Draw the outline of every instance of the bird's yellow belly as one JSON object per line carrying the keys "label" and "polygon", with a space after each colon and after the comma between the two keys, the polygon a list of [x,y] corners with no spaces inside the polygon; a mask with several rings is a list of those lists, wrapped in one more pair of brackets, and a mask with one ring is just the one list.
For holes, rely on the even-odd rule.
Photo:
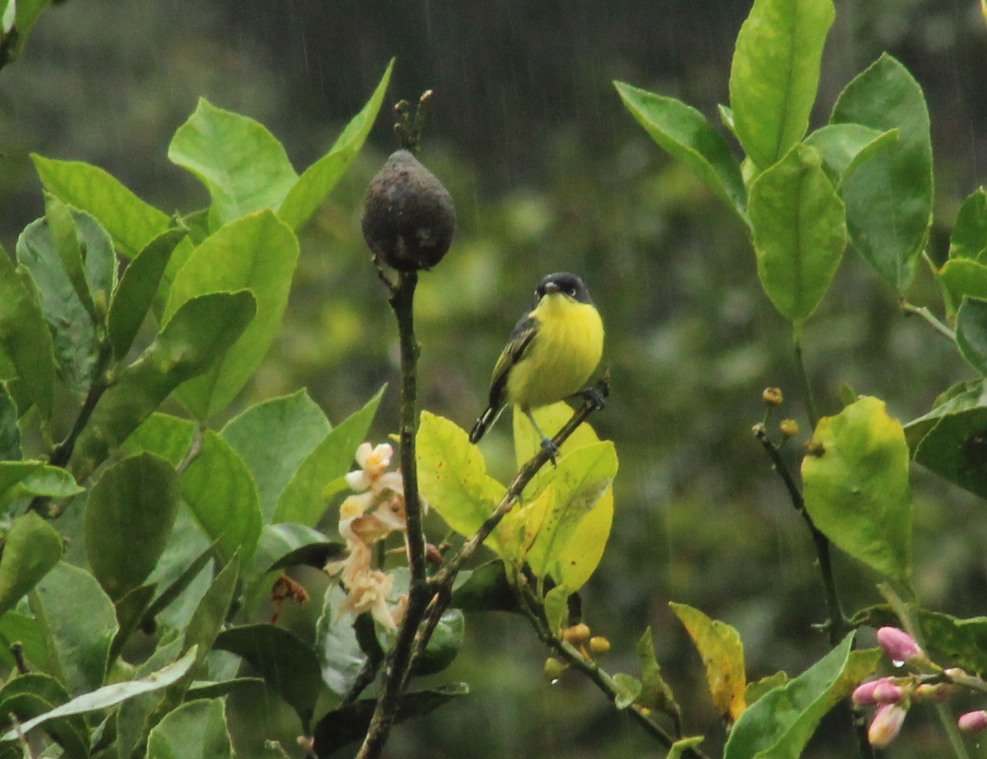
{"label": "bird's yellow belly", "polygon": [[557,402],[580,391],[596,368],[602,355],[603,341],[603,328],[601,318],[594,307],[582,304],[565,304],[565,314],[547,314],[545,319],[540,321],[538,332],[534,339],[538,343],[531,345],[526,355],[512,370],[507,383],[507,397],[509,402],[526,410]]}

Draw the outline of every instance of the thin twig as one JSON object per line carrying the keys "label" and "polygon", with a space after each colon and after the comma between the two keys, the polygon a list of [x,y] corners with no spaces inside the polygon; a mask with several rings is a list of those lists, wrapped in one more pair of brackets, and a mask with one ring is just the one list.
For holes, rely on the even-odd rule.
{"label": "thin twig", "polygon": [[806,413],[809,420],[811,429],[815,431],[819,418],[807,370],[804,361],[802,345],[802,332],[801,325],[796,325],[794,333],[794,349],[798,371],[803,390]]}
{"label": "thin twig", "polygon": [[829,619],[824,626],[830,642],[834,646],[838,644],[849,630],[850,626],[843,613],[832,569],[829,540],[815,525],[805,506],[802,494],[783,461],[777,448],[768,436],[763,425],[754,426],[754,434],[771,459],[775,470],[781,478],[788,492],[793,506],[807,524],[815,547],[824,588]]}
{"label": "thin twig", "polygon": [[911,315],[918,315],[928,323],[938,332],[953,342],[956,341],[956,333],[947,326],[930,312],[928,308],[913,305],[902,299],[901,304],[901,309],[906,316]]}

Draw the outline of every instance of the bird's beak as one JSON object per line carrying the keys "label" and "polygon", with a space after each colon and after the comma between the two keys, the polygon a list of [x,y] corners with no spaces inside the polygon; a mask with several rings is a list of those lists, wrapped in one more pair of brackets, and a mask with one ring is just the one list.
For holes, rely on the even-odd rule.
{"label": "bird's beak", "polygon": [[560,292],[560,288],[555,282],[550,282],[546,283],[544,287],[546,295],[554,294]]}

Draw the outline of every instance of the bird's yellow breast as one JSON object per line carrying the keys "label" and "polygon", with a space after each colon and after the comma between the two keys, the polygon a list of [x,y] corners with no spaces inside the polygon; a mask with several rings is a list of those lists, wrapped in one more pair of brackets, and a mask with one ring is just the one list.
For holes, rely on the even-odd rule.
{"label": "bird's yellow breast", "polygon": [[530,315],[537,321],[537,332],[524,356],[511,370],[507,384],[507,401],[526,410],[557,402],[579,391],[595,370],[602,356],[604,329],[599,313],[593,305],[575,301],[561,293],[546,295]]}

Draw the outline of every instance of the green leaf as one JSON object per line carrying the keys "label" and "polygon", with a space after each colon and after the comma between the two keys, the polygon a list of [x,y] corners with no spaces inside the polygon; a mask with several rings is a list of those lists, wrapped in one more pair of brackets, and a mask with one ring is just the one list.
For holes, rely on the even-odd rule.
{"label": "green leaf", "polygon": [[46,189],[65,203],[92,214],[109,233],[120,250],[126,257],[134,257],[155,238],[169,228],[170,220],[167,215],[141,200],[111,175],[100,168],[85,163],[54,160],[31,154],[39,176]]}
{"label": "green leaf", "polygon": [[805,506],[815,525],[841,549],[883,574],[896,580],[906,581],[911,575],[911,496],[909,482],[909,451],[901,424],[888,415],[884,402],[872,397],[865,397],[848,406],[839,415],[821,418],[802,464]]}
{"label": "green leaf", "polygon": [[236,654],[251,664],[264,679],[272,690],[283,698],[298,714],[304,730],[308,730],[321,687],[320,662],[313,649],[292,633],[271,624],[254,624],[234,627],[220,633],[215,642],[215,648]]}
{"label": "green leaf", "polygon": [[194,298],[208,293],[249,289],[256,299],[256,316],[240,337],[205,374],[181,388],[176,395],[195,417],[204,420],[225,408],[256,370],[279,329],[298,255],[298,243],[292,231],[267,210],[238,220],[225,226],[197,247],[175,276],[162,320],[166,324],[186,302]]}
{"label": "green leaf", "polygon": [[987,300],[968,297],[964,298],[956,316],[956,341],[961,353],[966,361],[982,375],[987,375]]}
{"label": "green leaf", "polygon": [[51,497],[69,497],[83,491],[68,472],[62,468],[48,465],[40,461],[0,461],[0,503],[9,503],[24,497],[42,496]]}
{"label": "green leaf", "polygon": [[[69,208],[54,196],[46,193],[45,198],[46,213],[45,220],[50,231],[56,252],[61,260],[61,265],[73,288],[76,296],[85,308],[93,323],[98,325],[101,321],[101,317],[95,306],[84,269],[83,256],[76,230],[76,225]],[[103,314],[112,287],[104,293]],[[109,245],[111,257],[113,247]]]}
{"label": "green leaf", "polygon": [[52,337],[42,311],[40,295],[28,270],[21,266],[15,267],[5,250],[0,246],[0,347],[13,364],[28,396],[38,408],[43,419],[47,420],[51,418],[53,406],[53,390],[55,374],[55,361]]}
{"label": "green leaf", "polygon": [[893,129],[883,132],[857,124],[847,123],[827,125],[811,133],[805,140],[805,144],[820,151],[823,161],[823,167],[827,172],[832,182],[838,187],[842,181],[850,176],[871,157],[897,143],[899,136],[899,130]]}
{"label": "green leaf", "polygon": [[178,478],[170,462],[150,453],[141,453],[123,459],[104,471],[90,492],[86,505],[85,520],[86,552],[92,572],[111,598],[117,601],[143,583],[156,565],[166,546],[178,512],[179,498]]}
{"label": "green leaf", "polygon": [[938,280],[943,289],[947,308],[947,315],[954,317],[965,296],[983,299],[987,299],[987,265],[967,258],[954,258],[947,261],[938,273]]}
{"label": "green leaf", "polygon": [[18,425],[17,412],[17,406],[5,383],[0,382],[0,462],[7,461],[20,461],[23,457],[20,429]]}
{"label": "green leaf", "polygon": [[112,602],[92,575],[82,569],[60,561],[37,585],[38,596],[49,626],[60,666],[66,676],[65,685],[74,693],[90,691],[102,685],[107,670],[109,650],[117,628],[116,613]]}
{"label": "green leaf", "polygon": [[660,667],[657,660],[654,648],[651,627],[649,626],[639,640],[636,646],[636,654],[640,664],[642,673],[642,690],[637,699],[637,703],[646,708],[659,711],[680,718],[680,709],[674,698],[671,689],[662,677]]}
{"label": "green leaf", "polygon": [[57,565],[62,554],[63,546],[61,537],[51,524],[34,512],[30,511],[14,519],[6,536],[0,561],[0,616],[8,611],[51,570]]}
{"label": "green leaf", "polygon": [[626,107],[654,140],[671,155],[691,168],[726,204],[749,230],[750,222],[747,212],[747,194],[739,165],[725,139],[700,112],[676,99],[657,95],[621,82],[614,82]]}
{"label": "green leaf", "polygon": [[439,673],[449,667],[458,655],[463,645],[465,637],[465,617],[463,611],[459,609],[448,609],[442,614],[433,634],[429,640],[425,650],[412,671],[412,676],[425,676]]}
{"label": "green leaf", "polygon": [[[417,438],[417,448],[419,488],[425,499],[451,529],[470,538],[491,514],[505,494],[505,488],[487,474],[484,459],[478,448],[470,444],[466,432],[447,419],[423,410]],[[499,553],[503,550],[503,522],[486,541],[486,545]]]}
{"label": "green leaf", "polygon": [[736,629],[726,623],[711,619],[700,611],[684,604],[670,603],[672,610],[685,626],[699,651],[706,668],[707,679],[713,702],[717,712],[728,725],[736,723],[746,708],[744,697],[747,684],[743,645]]}
{"label": "green leaf", "polygon": [[[81,394],[87,391],[92,381],[99,345],[97,326],[89,310],[80,298],[70,276],[65,269],[51,228],[46,219],[40,219],[26,226],[17,243],[17,255],[19,262],[31,272],[40,292],[42,310],[54,337],[54,350],[62,374],[71,390]],[[110,245],[105,233],[89,215],[79,214],[75,216],[78,225],[79,242],[94,250],[105,249]]]}
{"label": "green leaf", "polygon": [[115,603],[118,628],[109,652],[109,660],[111,669],[124,645],[132,634],[136,631],[143,621],[157,589],[157,583],[152,583],[134,588]]}
{"label": "green leaf", "polygon": [[730,99],[736,134],[749,157],[761,172],[779,161],[805,135],[818,88],[822,53],[828,32],[835,18],[835,10],[831,0],[756,0],[738,35],[729,81]]}
{"label": "green leaf", "polygon": [[750,213],[754,229],[754,244],[761,283],[775,307],[790,321],[800,324],[814,312],[828,289],[842,258],[847,238],[843,204],[822,167],[821,154],[815,149],[799,143],[782,159],[757,177],[751,186]]}
{"label": "green leaf", "polygon": [[321,614],[316,623],[315,644],[315,651],[319,660],[321,677],[328,687],[336,694],[342,696],[348,693],[362,670],[367,657],[361,646],[354,628],[354,622],[348,615],[344,617],[335,611],[347,594],[335,583],[326,591]]}
{"label": "green leaf", "polygon": [[261,124],[247,117],[215,107],[204,98],[200,98],[195,112],[176,132],[168,151],[168,157],[174,163],[187,169],[197,176],[209,190],[212,200],[210,212],[210,227],[214,231],[226,224],[259,211],[278,208],[298,178],[281,143]]}
{"label": "green leaf", "polygon": [[[572,592],[578,589],[567,581],[570,576],[577,581],[588,579],[603,552],[609,531],[594,535],[583,533],[580,551],[564,553],[570,541],[577,535],[580,525],[607,495],[617,471],[617,458],[613,443],[606,441],[577,449],[559,460],[553,479],[535,500],[507,515],[501,524],[505,535],[519,536],[516,560],[527,562],[532,573],[538,578],[550,574]],[[612,516],[612,500],[603,504],[608,524]]]}
{"label": "green leaf", "polygon": [[198,648],[197,664],[201,664],[211,649],[227,618],[239,577],[240,569],[240,559],[235,555],[219,573],[200,602],[186,629],[182,650],[183,654],[194,647]]}
{"label": "green leaf", "polygon": [[379,111],[389,83],[394,64],[392,59],[370,99],[363,108],[350,122],[340,135],[328,153],[306,169],[289,191],[278,211],[279,218],[295,231],[300,230],[353,163],[362,147]]}
{"label": "green leaf", "polygon": [[344,475],[352,468],[356,449],[364,441],[386,387],[385,386],[359,410],[335,427],[306,458],[283,490],[274,515],[274,522],[289,522],[314,527],[323,516],[328,506],[324,493],[327,486]]}
{"label": "green leaf", "polygon": [[809,669],[782,687],[772,690],[749,707],[733,727],[725,748],[724,759],[798,759],[823,716],[854,689],[877,665],[882,654],[880,650],[851,651],[854,633],[850,633],[840,644]]}
{"label": "green leaf", "polygon": [[787,684],[789,680],[787,673],[782,670],[772,675],[767,676],[755,682],[748,684],[745,691],[745,699],[748,705],[752,704],[772,690]]}
{"label": "green leaf", "polygon": [[569,600],[571,593],[565,585],[558,585],[545,594],[543,603],[545,616],[550,632],[557,637],[561,636],[569,621]]}
{"label": "green leaf", "polygon": [[[9,729],[12,716],[22,723],[49,711],[55,706],[60,706],[68,702],[71,697],[62,684],[50,676],[40,673],[26,673],[9,679],[0,690],[0,711],[4,729]],[[89,759],[89,733],[85,721],[77,716],[71,719],[65,717],[47,722],[46,729],[50,737],[58,743],[72,759]]]}
{"label": "green leaf", "polygon": [[221,699],[200,699],[183,704],[167,714],[149,734],[147,752],[147,759],[232,759],[234,754],[225,716],[225,702]]}
{"label": "green leaf", "polygon": [[962,258],[976,260],[983,263],[982,259],[987,253],[987,191],[984,187],[980,187],[965,200],[959,211],[950,240],[949,253],[950,259]]}
{"label": "green leaf", "polygon": [[234,293],[213,293],[194,298],[183,305],[138,360],[122,373],[115,384],[105,392],[77,443],[71,466],[76,478],[83,480],[158,407],[179,384],[206,371],[220,359],[227,348],[242,334],[255,314],[255,299],[248,290]]}
{"label": "green leaf", "polygon": [[[490,611],[499,611],[521,613],[517,597],[507,577],[503,560],[497,559],[480,565],[471,572],[461,572],[458,578],[464,580],[453,590],[450,608],[460,608],[465,612]],[[551,592],[546,595],[546,601]]]}
{"label": "green leaf", "polygon": [[116,357],[121,360],[126,356],[151,305],[166,267],[174,250],[187,234],[184,230],[170,230],[160,235],[147,244],[126,268],[110,303],[108,317],[108,335]]}
{"label": "green leaf", "polygon": [[942,477],[983,498],[987,498],[987,384],[981,379],[955,385],[938,398],[931,412],[907,424],[905,430],[909,446],[916,461]]}
{"label": "green leaf", "polygon": [[928,111],[921,87],[902,65],[891,56],[885,54],[844,88],[830,117],[833,124],[855,123],[881,131],[898,128],[900,140],[870,159],[841,184],[841,194],[846,206],[848,231],[854,246],[872,268],[901,295],[906,291],[914,275],[915,261],[926,245],[932,218],[933,191],[932,154]]}
{"label": "green leaf", "polygon": [[[366,733],[376,705],[376,698],[363,699],[331,711],[319,720],[314,729],[315,754],[318,759],[327,759],[340,748],[363,737]],[[465,682],[441,686],[434,689],[408,693],[402,699],[395,718],[395,724],[427,714],[455,698],[468,695],[469,689]]]}
{"label": "green leaf", "polygon": [[242,457],[256,482],[265,522],[271,522],[282,493],[303,462],[325,438],[332,429],[323,412],[304,389],[293,394],[268,400],[254,405],[232,420],[223,429],[221,435]]}
{"label": "green leaf", "polygon": [[159,412],[155,412],[146,419],[125,441],[122,446],[123,450],[134,453],[148,451],[158,455],[177,467],[189,451],[197,426],[194,421]]}
{"label": "green leaf", "polygon": [[920,609],[915,609],[916,615],[925,649],[943,666],[959,667],[982,678],[987,674],[987,617],[976,617],[968,619],[959,619],[946,614]]}
{"label": "green leaf", "polygon": [[0,29],[0,38],[3,36],[5,63],[11,63],[19,58],[25,46],[30,32],[43,10],[51,4],[51,0],[10,0],[10,6],[4,9],[6,3],[0,2],[0,15],[3,19],[6,27],[9,18],[10,28]]}
{"label": "green leaf", "polygon": [[14,611],[9,611],[0,616],[0,640],[5,648],[2,653],[5,663],[12,669],[17,665],[10,653],[10,646],[15,642],[21,642],[23,655],[28,662],[35,665],[42,671],[47,671],[47,649],[37,622],[33,617]]}
{"label": "green leaf", "polygon": [[[80,696],[50,711],[20,725],[20,731],[26,733],[38,726],[53,719],[107,709],[135,696],[167,687],[185,675],[195,660],[195,652],[190,652],[185,657],[143,679],[111,684]],[[4,741],[16,740],[18,735],[16,730],[11,730],[0,739]]]}
{"label": "green leaf", "polygon": [[216,433],[211,430],[205,430],[201,449],[181,477],[182,495],[210,540],[216,542],[218,552],[223,562],[227,562],[238,551],[244,562],[253,556],[263,525],[263,516],[260,509],[256,487],[246,465],[233,448]]}
{"label": "green leaf", "polygon": [[614,705],[619,710],[625,709],[632,705],[639,697],[643,688],[643,684],[635,678],[627,674],[620,673],[613,675],[613,679],[617,687],[617,691],[614,698]]}

